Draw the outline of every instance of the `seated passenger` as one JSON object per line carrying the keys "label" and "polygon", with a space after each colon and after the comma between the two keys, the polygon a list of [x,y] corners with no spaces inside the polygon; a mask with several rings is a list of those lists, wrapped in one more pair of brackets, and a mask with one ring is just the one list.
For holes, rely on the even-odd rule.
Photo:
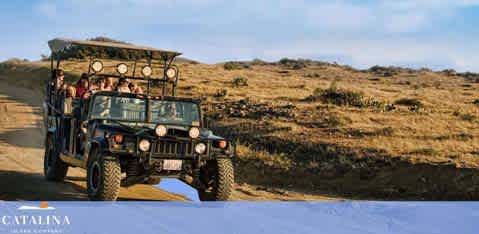
{"label": "seated passenger", "polygon": [[111,80],[110,80],[106,78],[103,77],[97,80],[97,82],[98,90],[101,91],[112,91],[113,89],[111,85]]}
{"label": "seated passenger", "polygon": [[113,83],[111,79],[112,78],[103,78],[105,81],[103,88],[103,91],[113,91]]}
{"label": "seated passenger", "polygon": [[89,82],[88,77],[86,73],[83,73],[81,76],[80,80],[77,82],[76,87],[76,97],[80,98],[84,98],[83,97],[87,92],[89,88]]}
{"label": "seated passenger", "polygon": [[73,110],[73,99],[74,99],[76,95],[75,94],[76,91],[75,87],[65,84],[64,85],[64,93],[65,97],[63,103],[63,108],[64,114],[72,114]]}
{"label": "seated passenger", "polygon": [[62,95],[60,96],[66,95],[68,87],[68,84],[64,83],[63,83],[59,89],[57,90],[57,94]]}
{"label": "seated passenger", "polygon": [[75,98],[76,96],[76,90],[74,86],[68,86],[67,88],[66,97],[69,98]]}
{"label": "seated passenger", "polygon": [[89,87],[89,91],[94,92],[95,92],[100,90],[100,86],[98,84],[98,80],[97,82],[91,83]]}
{"label": "seated passenger", "polygon": [[119,92],[131,93],[129,86],[129,82],[124,78],[120,78],[120,79],[116,88],[116,91]]}
{"label": "seated passenger", "polygon": [[55,72],[55,78],[53,82],[54,90],[60,90],[64,83],[64,74],[63,70],[59,69],[58,68]]}
{"label": "seated passenger", "polygon": [[132,82],[128,85],[131,93],[140,94],[144,93],[143,92],[143,91],[136,83]]}

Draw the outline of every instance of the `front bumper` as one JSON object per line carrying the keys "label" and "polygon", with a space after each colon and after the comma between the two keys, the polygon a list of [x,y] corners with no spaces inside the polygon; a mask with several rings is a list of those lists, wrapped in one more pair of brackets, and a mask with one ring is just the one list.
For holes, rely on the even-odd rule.
{"label": "front bumper", "polygon": [[[220,149],[213,146],[213,140],[203,140],[177,139],[166,138],[162,139],[149,139],[151,145],[149,150],[145,152],[139,150],[136,146],[141,139],[137,139],[136,145],[134,144],[120,148],[111,148],[112,153],[119,155],[140,158],[140,161],[151,161],[167,159],[196,160],[206,160],[220,158],[234,158],[236,154],[236,147],[234,144],[230,144],[227,149]],[[199,154],[195,152],[195,146],[200,143],[204,143],[207,147],[205,153]]]}

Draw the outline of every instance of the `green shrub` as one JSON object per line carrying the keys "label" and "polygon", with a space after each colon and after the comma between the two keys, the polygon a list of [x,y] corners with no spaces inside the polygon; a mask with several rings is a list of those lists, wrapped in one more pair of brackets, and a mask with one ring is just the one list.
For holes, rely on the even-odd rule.
{"label": "green shrub", "polygon": [[245,69],[250,68],[250,65],[244,62],[240,62],[230,61],[231,62],[226,62],[223,66],[225,70],[234,70]]}
{"label": "green shrub", "polygon": [[352,106],[362,108],[369,107],[381,110],[387,111],[391,111],[395,109],[394,106],[370,97],[365,98],[363,93],[349,90],[341,89],[337,88],[336,82],[332,82],[329,88],[325,89],[319,88],[314,89],[312,95],[302,100],[309,101],[319,101],[340,106]]}
{"label": "green shrub", "polygon": [[224,69],[227,70],[235,70],[240,68],[235,64],[236,63],[231,62],[226,62],[224,65]]}
{"label": "green shrub", "polygon": [[318,73],[314,72],[315,73],[310,73],[304,74],[304,77],[309,78],[319,78],[322,76]]}
{"label": "green shrub", "polygon": [[423,105],[421,101],[417,99],[413,98],[402,98],[395,101],[394,104],[399,105],[414,107],[423,107]]}
{"label": "green shrub", "polygon": [[248,79],[244,77],[237,77],[232,80],[232,83],[235,88],[236,87],[248,86]]}
{"label": "green shrub", "polygon": [[348,90],[336,89],[335,87],[331,87],[325,90],[319,89],[315,89],[313,93],[313,98],[319,100],[323,102],[341,106],[345,105],[348,106],[363,107],[366,105],[363,101],[363,94],[359,92],[356,92]]}
{"label": "green shrub", "polygon": [[300,59],[294,60],[296,59],[282,58],[278,63],[283,66],[285,66],[292,69],[297,70],[305,68],[309,65],[307,64],[312,62],[310,60]]}
{"label": "green shrub", "polygon": [[221,98],[223,98],[227,96],[228,94],[228,90],[226,89],[220,89],[215,91],[217,92],[214,95],[214,97]]}
{"label": "green shrub", "polygon": [[467,113],[465,114],[461,114],[460,116],[461,120],[466,121],[474,121],[476,118],[477,117],[471,114]]}

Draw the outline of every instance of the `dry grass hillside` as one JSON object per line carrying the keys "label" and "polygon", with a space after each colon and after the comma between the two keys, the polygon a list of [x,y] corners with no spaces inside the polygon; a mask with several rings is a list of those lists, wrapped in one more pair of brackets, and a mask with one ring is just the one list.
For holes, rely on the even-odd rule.
{"label": "dry grass hillside", "polygon": [[[479,76],[471,73],[457,73],[451,70],[436,72],[425,69],[418,70],[390,67],[376,67],[366,70],[358,70],[347,66],[306,60],[292,60],[284,59],[275,63],[268,63],[257,60],[250,62],[230,62],[222,64],[209,65],[192,62],[182,62],[178,64],[181,76],[178,90],[180,96],[198,96],[204,99],[204,108],[212,119],[211,125],[217,132],[235,139],[239,144],[239,154],[237,175],[239,186],[246,193],[255,190],[275,191],[279,193],[296,192],[309,195],[328,194],[342,197],[366,199],[425,199],[432,200],[451,199],[458,200],[479,199],[479,90]],[[14,84],[41,91],[48,75],[48,62],[27,62],[12,60],[0,64],[0,78]],[[86,66],[86,62],[68,61],[63,66],[71,81],[75,80]]]}

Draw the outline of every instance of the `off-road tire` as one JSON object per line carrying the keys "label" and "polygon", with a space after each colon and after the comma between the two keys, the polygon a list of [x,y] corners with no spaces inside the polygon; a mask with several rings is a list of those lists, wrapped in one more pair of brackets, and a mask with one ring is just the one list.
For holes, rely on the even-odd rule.
{"label": "off-road tire", "polygon": [[94,149],[88,161],[87,174],[87,192],[90,200],[97,201],[115,201],[118,197],[120,188],[121,178],[121,169],[119,161],[115,159],[102,156],[98,151],[99,150]]}
{"label": "off-road tire", "polygon": [[202,189],[198,189],[198,194],[201,201],[224,201],[228,200],[232,192],[234,184],[234,168],[231,159],[216,159],[218,160],[211,161],[207,163],[208,169],[210,173],[213,184],[211,186],[208,190]]}
{"label": "off-road tire", "polygon": [[62,161],[59,156],[59,153],[54,150],[53,136],[48,135],[45,142],[44,166],[44,175],[46,180],[60,182],[64,180],[67,174],[68,170],[68,165]]}

